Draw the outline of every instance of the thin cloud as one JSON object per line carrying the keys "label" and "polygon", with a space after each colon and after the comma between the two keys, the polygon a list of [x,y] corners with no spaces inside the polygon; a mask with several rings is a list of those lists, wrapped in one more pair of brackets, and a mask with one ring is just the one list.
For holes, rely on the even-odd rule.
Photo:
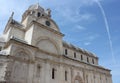
{"label": "thin cloud", "polygon": [[86,27],[79,25],[74,25],[72,29],[72,32],[76,33],[77,32],[78,33],[82,31],[82,32],[85,31],[86,31]]}
{"label": "thin cloud", "polygon": [[91,42],[97,39],[99,36],[98,34],[90,34],[92,35],[88,34],[89,35],[86,35],[85,39],[84,37],[82,41],[91,41]]}
{"label": "thin cloud", "polygon": [[99,35],[97,33],[96,35],[92,35],[88,37],[88,40],[91,41],[96,40],[94,39],[98,38]]}
{"label": "thin cloud", "polygon": [[[52,11],[57,11],[56,15],[55,13],[56,17],[59,16],[63,16],[64,20],[65,18],[67,23],[68,21],[75,22],[76,22],[84,20],[88,20],[93,18],[91,14],[87,13],[85,14],[81,14],[79,13],[78,15],[78,11],[80,11],[77,9],[83,6],[89,5],[94,3],[93,0],[77,0],[75,1],[71,0],[67,1],[63,0],[51,0],[53,1],[46,0],[42,1],[44,0],[40,0],[40,4],[46,6],[46,7],[50,7],[51,9],[55,9]],[[0,18],[4,18],[2,17],[6,18],[7,21],[8,17],[9,15],[10,17],[11,12],[15,11],[13,12],[15,12],[15,16],[14,18],[20,21],[21,17],[21,16],[23,13],[31,3],[37,3],[37,1],[29,1],[27,0],[23,1],[19,1],[19,4],[17,0],[13,0],[8,3],[7,4],[8,0],[1,0],[0,3],[2,3],[0,9],[0,11],[3,13],[0,13]],[[45,3],[47,2],[48,4]],[[7,19],[6,17],[7,15]]]}
{"label": "thin cloud", "polygon": [[[88,33],[90,34],[84,33],[88,35],[83,35],[85,36],[81,35],[83,36],[79,36],[76,38],[72,37],[74,38],[69,37],[69,41],[70,40],[75,43],[77,44],[79,44],[77,43],[82,44],[86,46],[90,45],[99,38],[99,34],[92,34]],[[78,39],[79,39],[79,40],[78,41]]]}
{"label": "thin cloud", "polygon": [[[98,38],[98,35],[90,35],[92,36],[88,36],[84,42],[85,47],[86,46],[91,45],[94,40]],[[86,43],[86,41],[87,41],[87,42]]]}
{"label": "thin cloud", "polygon": [[84,45],[87,46],[91,44],[91,42],[85,42]]}
{"label": "thin cloud", "polygon": [[[96,17],[92,14],[87,12],[83,14],[83,13],[80,12],[81,8],[82,7],[78,5],[73,7],[72,9],[71,6],[72,5],[68,5],[63,7],[61,5],[61,7],[57,9],[58,8],[54,9],[57,11],[56,16],[57,18],[58,15],[62,16],[63,19],[64,17],[64,21],[69,22],[67,21],[74,23],[76,23],[82,21],[93,21],[91,20],[95,18]],[[64,10],[64,11],[63,12],[63,10]]]}
{"label": "thin cloud", "polygon": [[[41,3],[43,5],[47,8],[48,7],[50,7],[54,13],[52,14],[54,19],[55,18],[56,18],[61,21],[63,22],[60,24],[64,24],[62,23],[66,24],[68,22],[75,23],[80,21],[84,21],[82,20],[87,21],[93,21],[91,20],[95,18],[95,16],[93,14],[89,13],[87,13],[87,12],[83,14],[79,12],[82,8],[80,7],[91,6],[97,3],[94,2],[96,1],[90,0],[74,0],[76,1],[71,0],[67,1],[63,0],[54,0],[50,1],[48,0],[44,0],[46,1],[41,1],[40,5]],[[50,4],[46,4],[46,2],[48,3]],[[59,16],[62,18],[58,18]],[[64,19],[65,20],[62,19],[63,17]]]}
{"label": "thin cloud", "polygon": [[94,35],[96,34],[88,36],[87,36],[80,41],[83,42],[84,45],[87,46],[92,44],[94,40],[95,40],[100,36],[98,34]]}
{"label": "thin cloud", "polygon": [[76,25],[75,28],[77,30],[83,30],[81,31],[86,30],[86,28],[80,25]]}

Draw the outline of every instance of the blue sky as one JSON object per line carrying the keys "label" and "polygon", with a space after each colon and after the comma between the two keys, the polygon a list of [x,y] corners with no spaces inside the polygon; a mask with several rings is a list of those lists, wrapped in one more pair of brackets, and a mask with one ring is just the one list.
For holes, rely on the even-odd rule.
{"label": "blue sky", "polygon": [[[96,0],[39,0],[39,2],[42,7],[46,8],[50,8],[52,11],[52,17],[57,23],[61,31],[61,32],[65,34],[64,40],[73,44],[80,47],[90,51],[96,54],[99,58],[99,64],[108,68],[112,70],[113,83],[119,83],[120,81],[119,76],[120,78],[120,71],[119,73],[120,67],[120,59],[119,61],[120,55],[119,56],[120,52],[119,50],[120,48],[119,41],[120,43],[120,38],[119,34],[120,30],[119,24],[120,20],[120,4],[119,6],[120,0],[99,0],[105,12],[107,20],[109,27],[111,38],[113,46],[113,50],[114,56],[112,56],[110,48],[109,41],[108,37],[104,20],[102,13],[98,5],[95,1]],[[0,11],[0,34],[2,34],[4,28],[13,10],[15,13],[13,18],[19,21],[21,20],[21,16],[26,9],[32,4],[38,3],[37,2],[38,0],[10,0],[12,1],[4,0],[0,0],[0,6],[1,4]]]}

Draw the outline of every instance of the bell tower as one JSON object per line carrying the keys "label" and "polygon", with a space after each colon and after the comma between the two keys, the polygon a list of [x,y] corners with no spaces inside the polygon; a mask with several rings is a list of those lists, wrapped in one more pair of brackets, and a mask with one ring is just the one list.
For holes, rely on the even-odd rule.
{"label": "bell tower", "polygon": [[37,3],[38,4],[31,5],[25,12],[22,17],[22,22],[21,22],[25,27],[25,41],[27,41],[30,45],[37,46],[40,50],[45,51],[47,51],[49,53],[57,54],[61,55],[63,53],[62,50],[63,49],[62,46],[63,48],[62,43],[62,39],[64,35],[61,33],[57,25],[53,19],[51,17],[51,10],[49,9],[46,10],[44,9]]}

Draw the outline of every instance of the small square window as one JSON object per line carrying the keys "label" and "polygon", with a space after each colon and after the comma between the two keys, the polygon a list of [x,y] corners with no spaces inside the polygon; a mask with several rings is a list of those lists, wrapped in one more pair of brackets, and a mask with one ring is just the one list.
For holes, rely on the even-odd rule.
{"label": "small square window", "polygon": [[37,16],[40,17],[41,15],[41,13],[39,11]]}
{"label": "small square window", "polygon": [[92,59],[92,63],[94,64],[94,59]]}
{"label": "small square window", "polygon": [[83,60],[83,55],[81,55],[81,60]]}

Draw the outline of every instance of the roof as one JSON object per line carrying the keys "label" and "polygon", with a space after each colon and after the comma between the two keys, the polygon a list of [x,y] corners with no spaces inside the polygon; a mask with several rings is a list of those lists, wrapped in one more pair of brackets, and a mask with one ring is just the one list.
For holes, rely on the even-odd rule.
{"label": "roof", "polygon": [[86,55],[92,56],[97,58],[98,57],[94,54],[84,49],[77,47],[72,44],[68,43],[64,41],[63,42],[63,46],[67,46],[67,47],[75,49],[75,50],[83,53],[84,54],[88,54]]}

